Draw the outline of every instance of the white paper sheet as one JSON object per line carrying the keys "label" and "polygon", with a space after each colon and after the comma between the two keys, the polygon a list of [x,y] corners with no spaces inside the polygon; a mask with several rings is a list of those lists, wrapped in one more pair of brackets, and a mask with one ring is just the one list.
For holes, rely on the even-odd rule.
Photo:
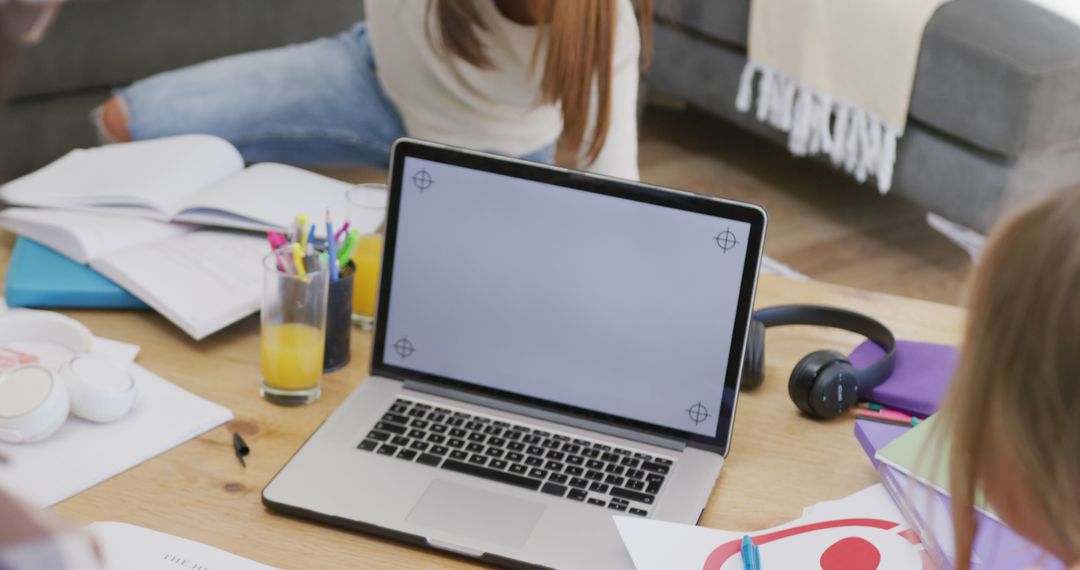
{"label": "white paper sheet", "polygon": [[0,486],[32,505],[45,507],[66,499],[232,419],[233,415],[230,410],[188,392],[136,364],[132,364],[131,371],[139,391],[135,406],[130,414],[110,424],[99,424],[70,417],[59,431],[46,440],[32,444],[0,444],[0,454],[6,458],[6,462],[0,462]]}
{"label": "white paper sheet", "polygon": [[96,522],[87,527],[102,548],[106,570],[274,570],[273,567],[252,561],[204,544],[129,524],[114,522]]}
{"label": "white paper sheet", "polygon": [[823,503],[810,508],[802,518],[771,529],[747,532],[726,531],[624,516],[614,517],[619,532],[638,570],[676,570],[680,569],[709,570],[743,570],[740,546],[744,534],[749,534],[759,546],[762,568],[781,568],[787,570],[845,570],[866,568],[893,570],[932,569],[922,547],[883,487],[879,484],[841,500]]}

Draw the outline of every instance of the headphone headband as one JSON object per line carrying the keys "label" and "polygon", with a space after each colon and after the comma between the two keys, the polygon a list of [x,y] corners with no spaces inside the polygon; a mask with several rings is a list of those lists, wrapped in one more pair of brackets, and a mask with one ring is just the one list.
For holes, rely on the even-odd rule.
{"label": "headphone headband", "polygon": [[820,326],[836,328],[862,335],[882,348],[887,353],[880,360],[869,366],[855,370],[857,384],[861,393],[866,393],[887,380],[894,368],[896,353],[896,343],[894,335],[885,325],[870,317],[844,309],[813,305],[783,305],[758,310],[753,315],[753,319],[759,321],[767,328],[779,326],[800,325]]}

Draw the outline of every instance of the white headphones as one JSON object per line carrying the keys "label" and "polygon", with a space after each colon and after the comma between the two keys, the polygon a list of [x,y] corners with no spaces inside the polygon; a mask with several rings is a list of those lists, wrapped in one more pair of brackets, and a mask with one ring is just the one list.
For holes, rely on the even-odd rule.
{"label": "white headphones", "polygon": [[84,419],[102,423],[114,421],[128,413],[134,405],[136,394],[134,379],[127,370],[107,358],[89,353],[93,337],[89,330],[79,322],[56,313],[28,310],[0,311],[0,346],[36,355],[39,359],[38,364],[25,364],[0,373],[0,441],[12,443],[29,443],[44,439],[56,432],[63,424],[69,413]]}

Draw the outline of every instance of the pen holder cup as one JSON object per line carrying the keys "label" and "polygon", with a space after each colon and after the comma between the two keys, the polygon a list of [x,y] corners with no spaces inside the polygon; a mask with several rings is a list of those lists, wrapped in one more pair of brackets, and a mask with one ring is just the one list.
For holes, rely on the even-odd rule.
{"label": "pen holder cup", "polygon": [[355,271],[355,264],[350,260],[347,265],[341,268],[339,280],[330,282],[327,302],[326,333],[323,368],[324,372],[328,372],[340,369],[349,363],[350,359],[352,305]]}

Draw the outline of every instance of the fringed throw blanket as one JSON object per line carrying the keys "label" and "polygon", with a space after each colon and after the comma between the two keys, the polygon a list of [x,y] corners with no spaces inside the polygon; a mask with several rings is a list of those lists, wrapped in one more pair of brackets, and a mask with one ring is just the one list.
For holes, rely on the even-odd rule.
{"label": "fringed throw blanket", "polygon": [[751,0],[749,43],[749,62],[744,70],[736,102],[737,109],[742,112],[756,111],[756,118],[788,133],[790,151],[797,156],[824,154],[862,183],[874,177],[882,194],[890,190],[898,140],[905,128],[923,31],[932,14],[948,0]]}

